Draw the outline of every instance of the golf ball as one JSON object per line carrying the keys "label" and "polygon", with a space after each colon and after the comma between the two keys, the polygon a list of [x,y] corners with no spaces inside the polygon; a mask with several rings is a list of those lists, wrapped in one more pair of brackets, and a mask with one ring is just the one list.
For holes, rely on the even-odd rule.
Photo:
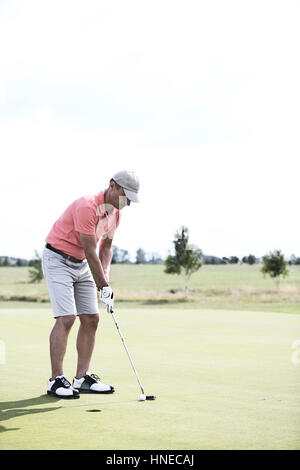
{"label": "golf ball", "polygon": [[142,394],[141,394],[139,398],[139,401],[145,401],[146,399],[146,395]]}

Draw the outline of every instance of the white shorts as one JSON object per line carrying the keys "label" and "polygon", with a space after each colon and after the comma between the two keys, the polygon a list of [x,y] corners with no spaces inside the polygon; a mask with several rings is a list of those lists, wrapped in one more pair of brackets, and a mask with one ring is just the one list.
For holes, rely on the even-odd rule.
{"label": "white shorts", "polygon": [[52,251],[45,247],[42,256],[42,266],[43,272],[47,285],[53,312],[54,318],[61,316],[71,315],[92,314],[99,314],[98,299],[96,286],[87,261],[86,259],[79,263],[72,262],[64,258],[63,256]]}

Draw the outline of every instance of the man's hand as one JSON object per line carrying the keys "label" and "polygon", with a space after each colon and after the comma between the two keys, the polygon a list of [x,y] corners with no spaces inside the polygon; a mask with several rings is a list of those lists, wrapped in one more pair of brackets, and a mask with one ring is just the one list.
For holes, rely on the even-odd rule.
{"label": "man's hand", "polygon": [[107,313],[113,313],[114,301],[114,294],[110,286],[105,286],[100,289],[99,288],[100,296],[100,300],[105,304],[107,309]]}

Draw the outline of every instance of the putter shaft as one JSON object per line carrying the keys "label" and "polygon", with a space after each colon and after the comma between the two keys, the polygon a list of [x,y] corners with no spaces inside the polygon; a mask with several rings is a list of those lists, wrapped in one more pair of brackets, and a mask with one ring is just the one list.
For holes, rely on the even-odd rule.
{"label": "putter shaft", "polygon": [[112,316],[114,320],[114,322],[121,338],[123,344],[129,359],[134,372],[143,395],[144,393],[145,395],[143,387],[140,380],[139,376],[135,367],[128,349],[125,342],[124,338],[120,329],[118,323],[116,319],[113,311],[111,311]]}

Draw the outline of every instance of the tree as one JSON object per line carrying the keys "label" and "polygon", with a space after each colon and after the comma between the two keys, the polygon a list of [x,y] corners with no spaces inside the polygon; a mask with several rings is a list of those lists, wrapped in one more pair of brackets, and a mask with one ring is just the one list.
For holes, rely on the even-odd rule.
{"label": "tree", "polygon": [[298,257],[294,254],[293,253],[290,257],[290,259],[288,263],[290,265],[299,265],[300,263],[300,258]]}
{"label": "tree", "polygon": [[118,262],[119,257],[118,252],[119,250],[117,246],[113,245],[112,248],[112,257],[111,264],[117,264]]}
{"label": "tree", "polygon": [[9,259],[6,255],[3,260],[3,262],[2,266],[6,266],[5,267],[12,265],[11,264]]}
{"label": "tree", "polygon": [[111,264],[126,264],[130,263],[128,250],[120,249],[117,246],[113,245],[112,248],[113,254]]}
{"label": "tree", "polygon": [[128,250],[120,249],[119,252],[119,262],[122,264],[128,264],[130,263],[129,254]]}
{"label": "tree", "polygon": [[175,240],[173,241],[175,248],[175,256],[170,255],[166,258],[165,263],[165,273],[170,274],[184,275],[185,283],[185,296],[188,297],[188,282],[192,274],[199,270],[202,265],[202,251],[194,246],[189,244],[189,232],[187,227],[182,227],[175,233]]}
{"label": "tree", "polygon": [[286,277],[288,275],[287,264],[285,260],[283,255],[280,250],[276,250],[273,252],[271,252],[263,257],[263,265],[261,271],[264,275],[269,274],[271,278],[276,279],[277,287],[279,289],[280,276]]}
{"label": "tree", "polygon": [[145,251],[141,248],[139,248],[136,252],[136,264],[145,264],[147,263],[146,259],[146,255]]}
{"label": "tree", "polygon": [[151,253],[148,263],[151,264],[163,264],[163,261],[161,255],[158,253]]}
{"label": "tree", "polygon": [[248,264],[252,265],[256,263],[256,257],[254,255],[250,254],[248,255],[250,256],[245,256],[242,258],[242,262],[244,263],[248,263]]}
{"label": "tree", "polygon": [[35,251],[35,258],[31,260],[30,261],[29,265],[30,265],[29,273],[30,279],[30,283],[40,282],[43,278],[43,276],[41,258],[36,250]]}

